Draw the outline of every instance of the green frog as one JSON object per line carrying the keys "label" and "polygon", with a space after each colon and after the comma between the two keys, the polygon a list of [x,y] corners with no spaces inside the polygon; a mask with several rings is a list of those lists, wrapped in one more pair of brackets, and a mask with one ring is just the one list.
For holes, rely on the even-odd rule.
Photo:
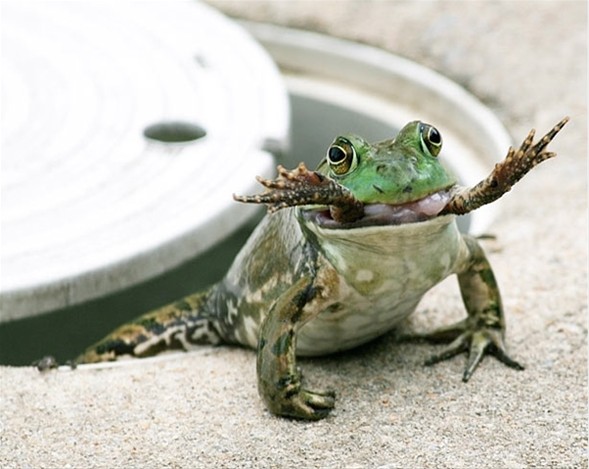
{"label": "green frog", "polygon": [[269,212],[256,228],[223,279],[212,287],[149,313],[121,327],[76,358],[75,364],[115,360],[122,356],[147,357],[169,349],[189,350],[201,344],[239,344],[257,350],[258,393],[273,414],[292,418],[316,420],[326,417],[335,404],[334,391],[306,389],[296,362],[296,356],[317,356],[350,349],[386,333],[413,312],[426,292],[452,274],[456,273],[467,314],[465,320],[423,336],[428,339],[449,341],[449,346],[426,362],[432,364],[466,351],[468,357],[462,380],[467,381],[485,354],[490,354],[512,369],[524,369],[506,350],[504,313],[498,286],[489,263],[476,238],[458,231],[455,216],[471,211],[500,197],[531,168],[555,154],[545,148],[565,124],[567,117],[535,144],[533,130],[518,149],[510,148],[504,162],[497,164],[489,176],[472,188],[461,187],[439,161],[443,138],[435,127],[419,121],[408,123],[395,138],[372,144],[355,135],[336,137],[316,171],[310,171],[302,164],[292,172],[280,167],[277,180],[258,179],[267,188],[261,195],[233,197],[242,202],[268,204]]}

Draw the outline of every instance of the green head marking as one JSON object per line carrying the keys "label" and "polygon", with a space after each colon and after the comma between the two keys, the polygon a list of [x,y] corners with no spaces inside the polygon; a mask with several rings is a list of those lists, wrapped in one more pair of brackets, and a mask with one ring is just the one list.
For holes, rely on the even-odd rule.
{"label": "green head marking", "polygon": [[320,164],[318,171],[329,176],[353,192],[358,199],[365,203],[401,204],[418,200],[428,195],[450,187],[456,183],[455,179],[440,163],[437,157],[441,151],[442,139],[440,134],[433,126],[417,121],[405,125],[394,139],[371,144],[356,135],[349,135],[337,137],[329,148],[325,160]]}

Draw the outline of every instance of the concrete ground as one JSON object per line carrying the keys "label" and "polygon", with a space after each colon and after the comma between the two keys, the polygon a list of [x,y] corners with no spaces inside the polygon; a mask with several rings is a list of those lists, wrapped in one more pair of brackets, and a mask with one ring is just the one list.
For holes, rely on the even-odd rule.
{"label": "concrete ground", "polygon": [[[432,467],[472,468],[587,467],[587,123],[586,114],[587,6],[581,1],[477,2],[212,2],[230,15],[319,31],[379,46],[431,67],[464,85],[495,110],[518,141],[533,127],[545,132],[565,114],[573,118],[551,146],[559,157],[538,167],[508,195],[503,214],[491,229],[497,239],[483,242],[501,286],[507,315],[509,350],[528,367],[520,373],[487,358],[467,385],[460,382],[463,356],[427,369],[420,363],[438,348],[429,345],[399,344],[389,335],[361,349],[333,357],[300,361],[310,386],[338,389],[337,407],[328,419],[313,424],[271,417],[257,397],[254,353],[236,348],[207,349],[169,359],[138,362],[133,366],[41,374],[30,368],[0,367],[0,468],[127,467]],[[422,330],[449,322],[465,314],[453,279],[430,292],[407,327]]]}

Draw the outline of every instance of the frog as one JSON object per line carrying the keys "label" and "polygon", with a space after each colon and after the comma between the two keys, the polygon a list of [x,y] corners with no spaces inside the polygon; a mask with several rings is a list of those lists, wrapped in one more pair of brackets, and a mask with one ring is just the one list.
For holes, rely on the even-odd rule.
{"label": "frog", "polygon": [[415,337],[448,344],[425,362],[429,366],[466,352],[467,360],[461,380],[467,382],[486,355],[517,371],[524,368],[506,349],[506,322],[498,283],[478,239],[457,229],[457,217],[498,199],[536,165],[556,155],[546,147],[569,119],[564,118],[535,144],[533,129],[518,148],[510,147],[504,161],[497,163],[487,178],[472,187],[461,186],[441,162],[442,136],[435,126],[418,120],[406,124],[393,138],[371,143],[354,133],[336,137],[314,172],[303,163],[291,171],[279,165],[277,179],[258,178],[265,192],[249,196],[233,195],[238,202],[267,205],[268,211],[236,257],[223,279],[209,288],[152,311],[120,327],[72,360],[75,365],[117,360],[127,356],[142,358],[170,350],[192,350],[202,345],[236,344],[256,350],[256,368],[259,396],[272,415],[303,420],[321,420],[330,414],[337,399],[334,391],[306,387],[296,358],[329,355],[355,348],[393,330],[416,309],[424,294],[451,275],[456,275],[467,315],[464,320]]}

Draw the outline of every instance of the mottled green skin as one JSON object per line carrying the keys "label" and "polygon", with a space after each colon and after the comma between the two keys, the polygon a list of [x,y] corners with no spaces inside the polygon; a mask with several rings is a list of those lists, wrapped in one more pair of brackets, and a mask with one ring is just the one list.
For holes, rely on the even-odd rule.
{"label": "mottled green skin", "polygon": [[[465,379],[469,378],[486,348],[492,346],[504,352],[503,339],[505,326],[499,293],[490,266],[475,239],[459,234],[452,214],[424,222],[398,226],[377,226],[348,233],[344,230],[322,230],[295,221],[297,210],[287,210],[267,218],[250,239],[242,256],[238,257],[224,281],[217,287],[224,298],[230,290],[240,292],[234,304],[236,341],[253,346],[258,345],[258,379],[260,393],[268,408],[276,414],[300,418],[315,419],[324,417],[333,406],[333,393],[304,390],[296,364],[295,355],[318,355],[347,349],[370,340],[388,330],[413,311],[424,294],[448,275],[457,274],[469,316],[467,320],[432,338],[460,340],[445,355],[471,348],[475,350],[465,373]],[[278,253],[269,264],[267,252]],[[514,367],[518,364],[507,359]],[[277,269],[267,267],[276,264]]]}
{"label": "mottled green skin", "polygon": [[[169,348],[188,349],[201,343],[236,343],[258,349],[257,368],[259,392],[269,410],[278,415],[304,419],[324,418],[334,406],[335,397],[332,391],[313,391],[305,389],[296,362],[296,355],[318,355],[351,348],[389,330],[413,311],[425,292],[451,274],[457,275],[467,314],[463,321],[428,335],[429,339],[451,341],[450,346],[427,362],[434,363],[464,351],[469,353],[463,379],[467,381],[485,353],[492,353],[506,365],[519,369],[523,368],[506,354],[504,342],[505,324],[499,291],[489,263],[476,240],[458,232],[453,214],[438,215],[424,221],[400,224],[355,227],[319,225],[311,215],[315,207],[304,206],[287,208],[266,216],[251,236],[223,280],[206,291],[150,313],[120,328],[78,357],[77,363],[112,360],[122,355],[147,356]],[[403,128],[395,139],[371,145],[356,136],[339,137],[330,148],[329,158],[320,164],[318,171],[346,188],[363,204],[383,203],[397,204],[415,201],[454,185],[454,181],[436,159],[442,139],[428,126],[414,121]],[[505,164],[472,190],[461,190],[455,202],[461,211],[468,209],[471,196],[476,197],[476,207],[487,195],[493,200],[500,196],[498,185],[507,188],[536,164],[552,155],[543,149],[560,128],[532,148],[532,132],[517,152],[510,150]],[[318,182],[303,169],[297,173],[303,181]],[[266,186],[274,190],[284,185],[279,181]],[[516,177],[510,180],[510,168],[517,168]],[[261,202],[261,198],[253,197],[244,201]],[[284,200],[296,202],[296,196]]]}
{"label": "mottled green skin", "polygon": [[357,135],[348,135],[339,138],[347,139],[355,148],[359,161],[355,170],[348,174],[340,176],[331,171],[326,159],[320,164],[318,171],[333,178],[339,183],[352,191],[355,196],[364,203],[380,203],[399,204],[416,200],[441,189],[453,186],[456,182],[455,178],[441,165],[437,157],[431,155],[421,142],[420,122],[413,122],[404,127],[394,140],[387,140],[373,144],[370,144]]}

